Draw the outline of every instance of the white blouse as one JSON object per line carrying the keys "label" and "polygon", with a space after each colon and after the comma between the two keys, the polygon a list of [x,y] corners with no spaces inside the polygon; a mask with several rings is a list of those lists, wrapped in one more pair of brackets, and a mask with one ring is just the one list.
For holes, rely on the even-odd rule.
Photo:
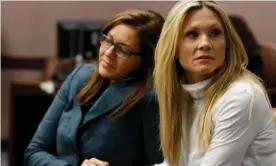
{"label": "white blouse", "polygon": [[[190,84],[182,85],[183,88],[190,93],[194,101],[193,108],[196,116],[191,128],[189,138],[189,152],[187,160],[181,159],[181,166],[276,166],[276,130],[272,115],[271,109],[261,88],[257,84],[243,80],[236,81],[220,99],[216,103],[213,108],[212,118],[214,126],[214,132],[209,148],[203,151],[198,151],[197,146],[197,136],[196,136],[198,124],[199,114],[202,109],[203,100],[204,96],[202,92],[203,88],[209,83],[210,79],[194,84]],[[169,166],[165,161],[161,164],[156,164],[156,166]]]}

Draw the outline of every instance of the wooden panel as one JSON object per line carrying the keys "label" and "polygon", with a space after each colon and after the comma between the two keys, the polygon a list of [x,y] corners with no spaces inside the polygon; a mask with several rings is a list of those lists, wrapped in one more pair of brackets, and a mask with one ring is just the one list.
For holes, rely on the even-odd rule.
{"label": "wooden panel", "polygon": [[30,69],[41,70],[45,67],[47,59],[46,57],[40,57],[36,56],[32,57],[28,56],[20,56],[6,55],[2,55],[1,57],[2,69]]}
{"label": "wooden panel", "polygon": [[[13,82],[10,87],[11,94],[10,99],[11,97],[11,107],[10,126],[11,130],[9,142],[9,166],[23,166],[24,164],[23,158],[24,154],[24,151],[32,137],[44,115],[51,103],[53,99],[54,95],[49,95],[42,91],[39,87],[39,82],[31,82],[27,83]],[[22,136],[22,130],[24,134]]]}

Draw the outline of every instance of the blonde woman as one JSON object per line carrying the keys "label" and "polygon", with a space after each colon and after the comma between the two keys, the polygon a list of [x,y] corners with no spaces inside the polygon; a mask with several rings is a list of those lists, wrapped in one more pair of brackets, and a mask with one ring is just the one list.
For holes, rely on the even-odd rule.
{"label": "blonde woman", "polygon": [[161,144],[165,161],[162,165],[177,166],[266,166],[276,166],[276,131],[273,121],[270,103],[264,88],[258,78],[246,69],[247,57],[243,44],[233,27],[226,13],[215,2],[207,1],[187,1],[176,4],[169,13],[162,30],[155,53],[156,58],[154,74],[156,91],[160,108],[160,122]]}

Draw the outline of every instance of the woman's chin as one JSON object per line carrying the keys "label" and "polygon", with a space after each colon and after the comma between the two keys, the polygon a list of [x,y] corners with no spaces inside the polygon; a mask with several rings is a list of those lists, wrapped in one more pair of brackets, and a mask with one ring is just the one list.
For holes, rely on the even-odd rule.
{"label": "woman's chin", "polygon": [[196,72],[199,73],[201,75],[212,75],[212,74],[215,70],[215,68],[211,68],[205,67],[207,68],[201,68]]}
{"label": "woman's chin", "polygon": [[100,66],[99,67],[98,71],[100,76],[104,78],[108,78],[106,79],[112,78],[112,74],[111,71],[107,70],[107,69]]}

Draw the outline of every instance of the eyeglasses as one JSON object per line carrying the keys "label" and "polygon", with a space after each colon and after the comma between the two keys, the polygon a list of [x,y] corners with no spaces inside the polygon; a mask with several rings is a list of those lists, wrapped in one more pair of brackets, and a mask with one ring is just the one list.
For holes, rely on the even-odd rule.
{"label": "eyeglasses", "polygon": [[115,42],[106,35],[105,34],[101,34],[100,41],[101,46],[102,46],[107,49],[111,47],[113,44],[115,48],[115,52],[117,56],[123,59],[127,59],[128,58],[132,55],[140,56],[140,53],[136,52],[134,52],[130,51],[127,47],[123,45],[118,43],[113,43]]}

